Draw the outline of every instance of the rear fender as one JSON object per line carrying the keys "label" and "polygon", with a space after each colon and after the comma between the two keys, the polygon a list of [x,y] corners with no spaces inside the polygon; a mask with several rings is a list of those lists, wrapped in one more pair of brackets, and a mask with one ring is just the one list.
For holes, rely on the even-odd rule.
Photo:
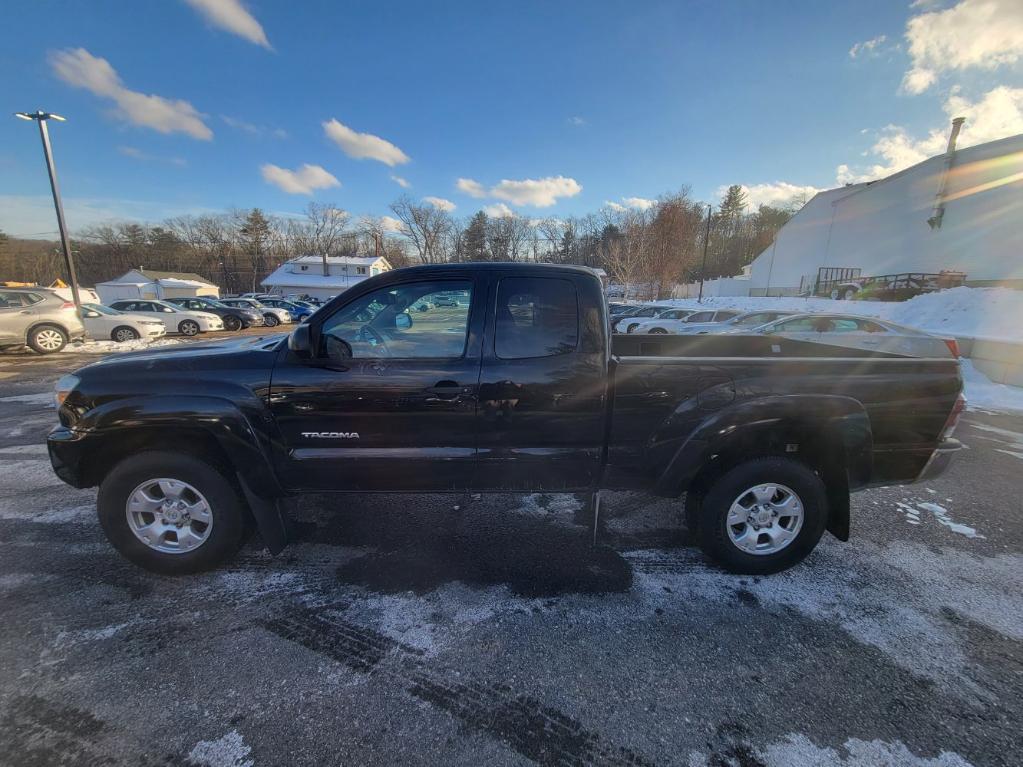
{"label": "rear fender", "polygon": [[674,498],[710,475],[717,457],[725,455],[749,456],[792,451],[793,456],[811,465],[821,473],[828,488],[830,513],[829,529],[842,540],[848,539],[849,517],[848,491],[869,483],[872,469],[872,434],[868,415],[858,401],[847,397],[828,395],[779,395],[755,399],[721,409],[708,416],[677,449],[655,482],[655,493]]}

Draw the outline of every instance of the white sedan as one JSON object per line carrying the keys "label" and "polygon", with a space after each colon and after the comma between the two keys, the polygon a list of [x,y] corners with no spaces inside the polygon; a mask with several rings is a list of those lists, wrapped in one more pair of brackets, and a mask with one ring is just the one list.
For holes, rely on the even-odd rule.
{"label": "white sedan", "polygon": [[164,336],[167,331],[163,322],[148,315],[125,313],[109,307],[93,303],[84,303],[82,307],[82,318],[88,335],[95,340],[104,340],[108,339],[118,342],[126,342],[139,339],[151,340]]}
{"label": "white sedan", "polygon": [[677,333],[694,323],[709,323],[724,322],[742,313],[736,310],[719,310],[697,311],[691,310],[677,310],[686,313],[682,316],[672,317],[661,315],[655,318],[638,323],[627,332],[637,334],[658,334]]}
{"label": "white sedan", "polygon": [[194,336],[201,332],[224,330],[223,321],[217,315],[205,312],[189,310],[158,300],[146,299],[125,299],[111,302],[109,306],[120,311],[145,314],[162,321],[170,332],[176,332],[186,336]]}

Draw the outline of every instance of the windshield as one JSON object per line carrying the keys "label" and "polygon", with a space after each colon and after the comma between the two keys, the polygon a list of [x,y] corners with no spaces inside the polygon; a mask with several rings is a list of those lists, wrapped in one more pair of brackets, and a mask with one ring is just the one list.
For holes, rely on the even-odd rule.
{"label": "windshield", "polygon": [[113,308],[99,304],[91,303],[84,303],[83,307],[108,316],[120,315],[122,312]]}

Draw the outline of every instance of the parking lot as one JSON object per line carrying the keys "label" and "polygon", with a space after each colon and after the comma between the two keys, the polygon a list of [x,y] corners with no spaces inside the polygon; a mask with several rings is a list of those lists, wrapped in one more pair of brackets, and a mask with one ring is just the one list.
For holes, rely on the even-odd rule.
{"label": "parking lot", "polygon": [[607,494],[602,544],[594,547],[578,516],[583,499],[567,495],[455,497],[369,495],[309,498],[292,505],[301,540],[273,558],[254,539],[231,566],[200,576],[167,579],[133,568],[107,545],[94,515],[95,491],[67,488],[51,472],[43,440],[55,418],[50,392],[56,377],[100,357],[68,352],[46,357],[25,353],[0,358],[0,764],[198,765],[455,764],[904,765],[934,767],[1019,764],[1023,709],[1023,537],[1018,479],[1023,465],[1023,414],[970,412],[957,431],[966,446],[946,475],[928,484],[873,490],[854,495],[852,540],[843,544],[827,536],[804,565],[763,579],[728,575],[712,567],[686,540],[677,503],[641,495]]}

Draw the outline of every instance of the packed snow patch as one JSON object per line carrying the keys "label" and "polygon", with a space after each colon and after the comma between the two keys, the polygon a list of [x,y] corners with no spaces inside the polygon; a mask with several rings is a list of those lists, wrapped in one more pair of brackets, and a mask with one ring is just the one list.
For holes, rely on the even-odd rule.
{"label": "packed snow patch", "polygon": [[952,531],[968,538],[977,538],[984,539],[985,536],[978,534],[975,528],[954,521],[945,507],[932,502],[896,502],[896,506],[906,515],[906,521],[915,525],[920,525],[920,510],[927,511],[931,513],[937,522]]}
{"label": "packed snow patch", "polygon": [[188,755],[189,761],[201,767],[254,767],[254,760],[248,758],[252,748],[245,744],[243,738],[235,729],[215,741],[199,741]]}
{"label": "packed snow patch", "polygon": [[51,407],[55,407],[54,395],[50,392],[15,395],[0,397],[0,402],[9,403],[38,404],[47,405]]}
{"label": "packed snow patch", "polygon": [[932,758],[916,756],[901,742],[888,743],[880,740],[866,741],[854,738],[847,740],[842,749],[845,754],[833,748],[819,747],[803,734],[791,734],[784,741],[757,750],[760,758],[767,767],[971,767],[970,763],[957,754],[945,751]]}

